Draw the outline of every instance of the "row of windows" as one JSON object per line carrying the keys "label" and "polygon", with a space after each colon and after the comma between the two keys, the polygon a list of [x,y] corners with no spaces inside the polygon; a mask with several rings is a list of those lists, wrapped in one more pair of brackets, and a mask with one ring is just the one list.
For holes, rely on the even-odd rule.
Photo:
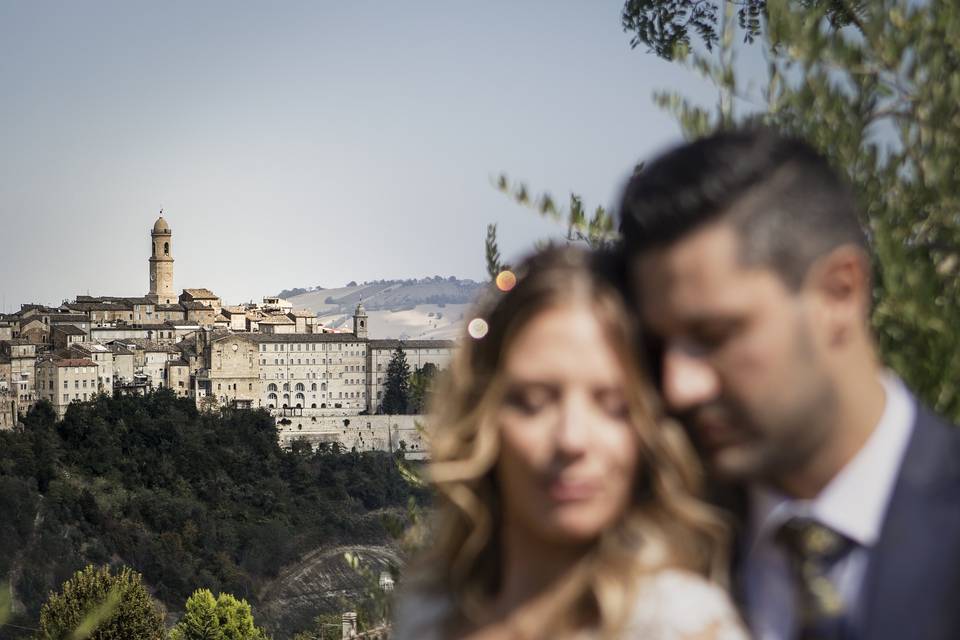
{"label": "row of windows", "polygon": [[[274,358],[273,365],[318,365],[318,359],[303,359],[297,358],[295,362],[293,358],[288,361],[282,358]],[[342,364],[342,357],[335,363],[332,358],[321,358],[319,364]],[[349,371],[365,371],[365,365],[347,365]],[[263,366],[268,366],[268,360],[265,358],[261,358],[259,363]]]}
{"label": "row of windows", "polygon": [[[360,346],[356,344],[333,343],[329,345],[329,349],[327,343],[320,343],[320,349],[317,349],[318,343],[297,343],[290,344],[290,348],[286,350],[286,344],[273,344],[273,351],[334,351],[343,351],[346,345],[349,353],[345,355],[360,356],[364,355],[363,352],[350,350]],[[269,350],[267,344],[260,344],[260,351],[264,352]]]}

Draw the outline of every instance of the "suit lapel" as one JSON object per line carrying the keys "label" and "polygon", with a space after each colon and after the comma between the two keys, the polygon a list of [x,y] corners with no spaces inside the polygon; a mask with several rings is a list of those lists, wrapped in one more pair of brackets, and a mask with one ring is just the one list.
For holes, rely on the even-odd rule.
{"label": "suit lapel", "polygon": [[878,543],[871,553],[863,588],[855,636],[879,640],[908,638],[933,639],[960,637],[960,492],[960,433],[941,422],[921,407],[918,411],[915,425],[886,514]]}

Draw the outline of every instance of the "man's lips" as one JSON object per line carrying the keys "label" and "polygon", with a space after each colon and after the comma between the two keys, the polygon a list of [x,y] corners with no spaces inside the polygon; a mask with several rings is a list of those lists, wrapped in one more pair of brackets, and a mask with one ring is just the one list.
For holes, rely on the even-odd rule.
{"label": "man's lips", "polygon": [[746,434],[741,430],[731,426],[727,421],[712,419],[697,419],[694,424],[698,442],[708,450],[717,450],[746,441]]}

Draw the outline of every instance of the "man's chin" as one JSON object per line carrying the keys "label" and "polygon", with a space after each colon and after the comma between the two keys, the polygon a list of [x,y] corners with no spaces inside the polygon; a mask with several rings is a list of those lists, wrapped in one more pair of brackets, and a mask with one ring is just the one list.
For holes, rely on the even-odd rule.
{"label": "man's chin", "polygon": [[764,457],[745,445],[731,445],[708,452],[705,456],[705,461],[713,476],[722,481],[733,483],[745,483],[754,481],[766,475],[766,469],[763,463]]}

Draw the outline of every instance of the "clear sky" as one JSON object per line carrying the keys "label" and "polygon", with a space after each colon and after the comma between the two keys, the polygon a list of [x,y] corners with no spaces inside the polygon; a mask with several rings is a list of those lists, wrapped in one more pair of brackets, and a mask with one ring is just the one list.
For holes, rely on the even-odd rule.
{"label": "clear sky", "polygon": [[618,18],[623,1],[343,2],[140,2],[0,2],[0,308],[10,312],[26,301],[54,304],[77,295],[143,295],[148,289],[149,230],[162,206],[172,228],[176,288],[208,287],[232,304],[297,286],[341,286],[350,280],[433,276],[484,277],[483,240],[486,224],[499,223],[502,253],[514,258],[557,229],[496,191],[490,180],[501,171],[563,198],[573,189],[590,205],[614,203],[620,184],[637,160],[679,140],[679,127],[651,102],[654,89],[676,89],[705,104],[713,100],[713,90],[694,75],[631,47]]}

